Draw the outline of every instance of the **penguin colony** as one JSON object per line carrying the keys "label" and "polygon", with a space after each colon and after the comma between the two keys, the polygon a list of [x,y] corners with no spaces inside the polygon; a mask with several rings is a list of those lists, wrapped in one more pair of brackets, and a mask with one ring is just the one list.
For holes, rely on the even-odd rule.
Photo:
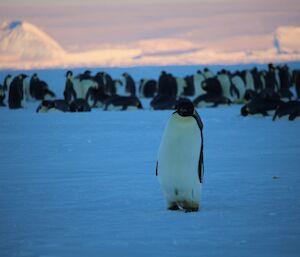
{"label": "penguin colony", "polygon": [[128,72],[123,73],[121,79],[113,79],[107,72],[99,72],[94,75],[88,70],[81,74],[74,76],[72,71],[68,70],[65,75],[65,85],[63,93],[63,99],[56,99],[55,93],[51,91],[47,83],[39,78],[35,72],[30,78],[25,74],[20,74],[13,78],[10,74],[4,78],[3,85],[0,85],[0,106],[7,106],[11,109],[23,108],[27,101],[35,101],[39,103],[36,110],[38,113],[55,111],[68,112],[89,112],[94,108],[101,108],[106,111],[115,110],[144,109],[139,98],[147,98],[151,100],[150,105],[153,110],[174,110],[166,124],[158,152],[156,167],[156,172],[166,204],[167,209],[173,211],[182,210],[186,212],[195,212],[201,210],[201,195],[204,173],[204,154],[203,123],[196,109],[203,107],[216,107],[222,105],[241,104],[241,116],[245,116],[258,114],[265,116],[270,115],[273,111],[273,120],[287,115],[289,120],[293,120],[300,116],[300,70],[290,71],[287,65],[276,67],[272,64],[268,64],[268,70],[259,71],[256,67],[250,70],[237,71],[233,73],[223,69],[215,74],[207,68],[192,75],[180,78],[166,72],[162,71],[158,79],[142,79],[137,91],[135,81]]}
{"label": "penguin colony", "polygon": [[259,70],[255,67],[251,69],[232,72],[222,69],[215,74],[207,68],[198,71],[194,74],[183,77],[177,77],[163,70],[158,78],[145,78],[137,83],[128,72],[123,73],[121,78],[115,79],[105,72],[99,72],[95,74],[88,70],[80,74],[75,75],[70,70],[66,72],[64,89],[62,98],[57,99],[55,93],[51,90],[46,82],[40,79],[36,73],[30,77],[25,74],[20,74],[13,78],[11,75],[7,75],[0,86],[0,107],[7,106],[11,109],[18,109],[26,105],[26,101],[38,101],[37,112],[61,111],[67,112],[90,111],[94,108],[101,108],[105,110],[120,110],[143,109],[140,99],[149,98],[151,109],[158,110],[175,109],[177,100],[182,97],[190,98],[196,108],[207,107],[214,107],[235,104],[242,104],[240,113],[242,116],[255,115],[273,115],[273,120],[287,115],[290,121],[300,116],[299,104],[300,92],[300,70],[291,71],[287,65],[273,65],[271,62],[265,70]]}

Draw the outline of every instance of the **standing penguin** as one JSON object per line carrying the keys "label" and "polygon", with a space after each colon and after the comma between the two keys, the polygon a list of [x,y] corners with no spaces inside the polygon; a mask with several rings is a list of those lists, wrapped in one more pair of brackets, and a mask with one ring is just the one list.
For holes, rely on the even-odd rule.
{"label": "standing penguin", "polygon": [[199,115],[195,109],[193,103],[187,99],[180,99],[177,104],[177,109],[168,120],[161,142],[159,150],[158,159],[156,167],[156,171],[167,205],[167,209],[172,210],[177,210],[181,208],[187,212],[198,211],[201,205],[200,200],[201,189],[203,181],[204,168],[203,161],[203,124]]}
{"label": "standing penguin", "polygon": [[28,76],[24,74],[19,74],[21,75],[16,76],[11,83],[10,87],[9,88],[9,96],[8,100],[9,108],[11,109],[15,109],[22,108],[22,102],[21,104],[24,95],[23,88],[23,80]]}
{"label": "standing penguin", "polygon": [[5,91],[9,92],[9,88],[13,78],[12,77],[9,73],[4,79],[3,86]]}
{"label": "standing penguin", "polygon": [[5,97],[5,95],[6,97],[4,88],[1,84],[0,86],[0,108],[2,106],[6,106],[4,102]]}
{"label": "standing penguin", "polygon": [[64,100],[68,103],[69,103],[76,99],[76,93],[73,86],[73,72],[69,70],[68,70],[66,74],[66,78],[65,87],[63,94],[64,96]]}
{"label": "standing penguin", "polygon": [[135,82],[134,81],[132,77],[126,72],[121,75],[124,77],[125,81],[125,91],[131,95],[129,96],[135,96],[136,94]]}

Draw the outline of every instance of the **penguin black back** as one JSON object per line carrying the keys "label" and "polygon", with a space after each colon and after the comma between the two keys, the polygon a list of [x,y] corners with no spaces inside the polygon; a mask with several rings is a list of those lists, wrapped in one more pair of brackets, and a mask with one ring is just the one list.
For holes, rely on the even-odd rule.
{"label": "penguin black back", "polygon": [[204,171],[204,148],[203,129],[203,123],[200,117],[193,104],[189,99],[185,98],[180,98],[177,102],[176,111],[173,113],[178,113],[180,116],[185,117],[192,117],[195,119],[200,130],[201,139],[200,156],[198,166],[198,172],[200,183],[204,182],[203,181]]}

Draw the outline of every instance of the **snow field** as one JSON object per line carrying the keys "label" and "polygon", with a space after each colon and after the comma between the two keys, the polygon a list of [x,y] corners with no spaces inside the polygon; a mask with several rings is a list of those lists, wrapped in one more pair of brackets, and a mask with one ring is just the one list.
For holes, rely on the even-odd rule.
{"label": "snow field", "polygon": [[0,255],[4,257],[20,257],[129,256],[273,256],[299,256],[300,214],[299,163],[300,141],[299,136],[300,121],[289,122],[285,119],[272,122],[271,118],[251,117],[242,118],[239,114],[240,106],[198,109],[204,123],[204,152],[205,170],[201,211],[196,213],[173,212],[167,211],[155,172],[157,152],[165,124],[172,111],[151,111],[105,112],[96,108],[90,113],[57,113],[35,114],[36,103],[28,103],[27,109],[13,111],[6,108],[0,108],[1,125],[0,186]]}

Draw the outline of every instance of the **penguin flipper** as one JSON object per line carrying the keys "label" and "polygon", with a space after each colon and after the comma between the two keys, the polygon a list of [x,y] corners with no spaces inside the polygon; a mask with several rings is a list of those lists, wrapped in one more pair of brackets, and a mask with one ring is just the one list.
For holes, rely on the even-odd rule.
{"label": "penguin flipper", "polygon": [[201,131],[203,128],[203,123],[197,111],[195,110],[194,114],[193,115],[193,116],[195,119]]}
{"label": "penguin flipper", "polygon": [[200,156],[198,164],[198,175],[200,183],[203,183],[204,169],[204,162],[203,158],[204,160],[203,151],[203,147],[201,147],[200,154]]}
{"label": "penguin flipper", "polygon": [[193,115],[199,127],[201,136],[201,144],[199,160],[198,165],[198,174],[200,182],[201,183],[203,183],[204,169],[204,152],[203,131],[203,123],[197,111],[195,111]]}
{"label": "penguin flipper", "polygon": [[158,160],[156,163],[156,176],[158,176]]}

